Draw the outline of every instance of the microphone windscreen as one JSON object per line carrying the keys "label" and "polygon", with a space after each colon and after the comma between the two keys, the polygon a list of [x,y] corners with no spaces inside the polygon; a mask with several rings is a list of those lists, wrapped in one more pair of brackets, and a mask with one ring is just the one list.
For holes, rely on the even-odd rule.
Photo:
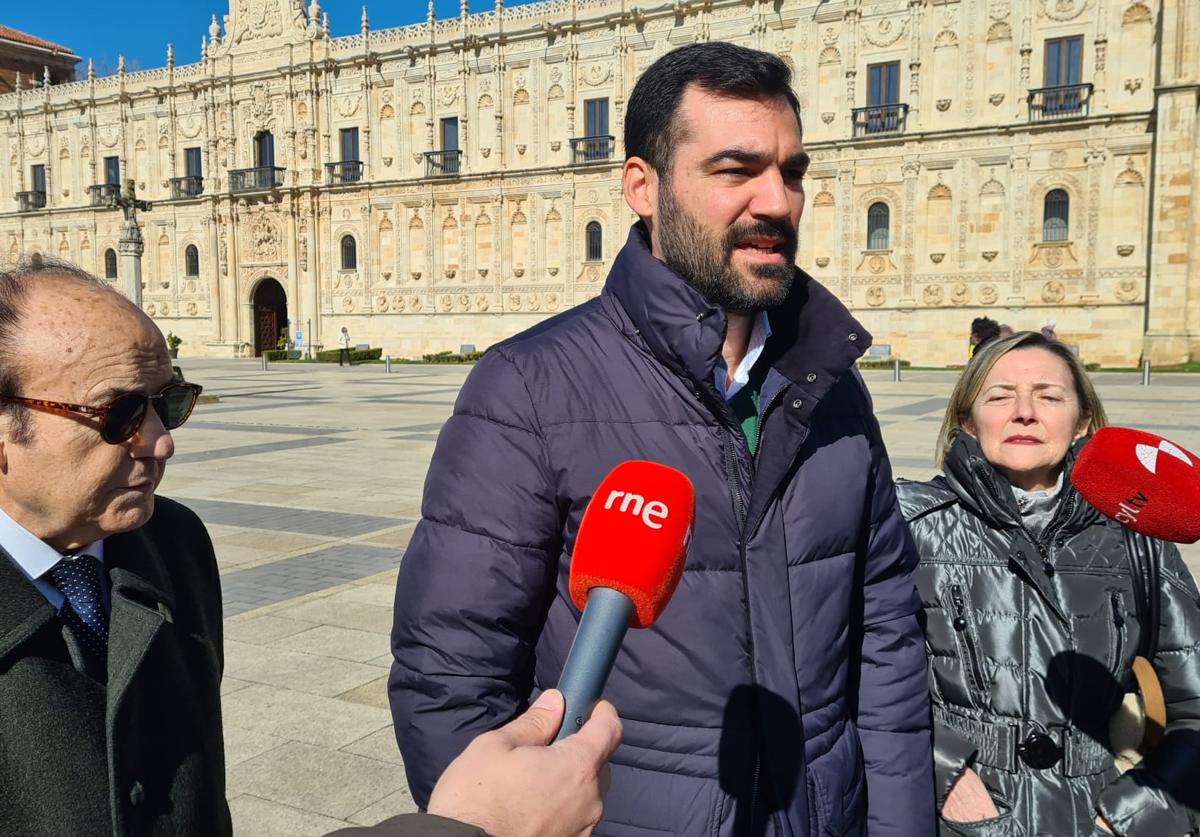
{"label": "microphone windscreen", "polygon": [[1097,431],[1080,453],[1072,470],[1071,481],[1081,496],[1103,515],[1140,534],[1174,543],[1192,543],[1200,539],[1200,458],[1168,440],[1148,432],[1123,427],[1106,427]]}
{"label": "microphone windscreen", "polygon": [[691,481],[681,472],[661,464],[644,461],[627,461],[614,468],[599,485],[584,513],[574,545],[570,575],[570,593],[578,609],[584,610],[590,589],[603,586],[623,593],[634,603],[635,611],[630,624],[638,629],[650,626],[662,612],[681,579],[694,524],[695,496]]}

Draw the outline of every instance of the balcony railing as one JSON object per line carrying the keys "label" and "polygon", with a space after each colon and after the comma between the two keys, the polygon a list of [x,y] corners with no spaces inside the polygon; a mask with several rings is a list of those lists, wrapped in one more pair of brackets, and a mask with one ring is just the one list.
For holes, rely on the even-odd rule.
{"label": "balcony railing", "polygon": [[46,191],[33,190],[20,192],[16,194],[19,212],[33,212],[46,207]]}
{"label": "balcony railing", "polygon": [[327,176],[327,183],[333,185],[357,183],[362,180],[363,166],[362,162],[357,160],[345,160],[345,161],[329,163],[325,165]]}
{"label": "balcony railing", "polygon": [[276,189],[282,187],[285,169],[280,167],[256,167],[256,168],[229,170],[229,185],[230,191],[236,193],[241,192],[262,191]]}
{"label": "balcony railing", "polygon": [[615,138],[611,136],[588,136],[570,139],[571,155],[571,164],[576,165],[605,162],[613,158],[615,147]]}
{"label": "balcony railing", "polygon": [[424,153],[426,164],[426,177],[432,177],[450,176],[459,174],[462,150],[446,150],[444,151],[429,151]]}
{"label": "balcony railing", "polygon": [[1087,116],[1093,88],[1092,84],[1086,83],[1029,90],[1028,100],[1030,122],[1046,121]]}
{"label": "balcony railing", "polygon": [[90,207],[106,207],[110,204],[110,199],[116,199],[120,197],[121,187],[116,184],[99,184],[88,187],[88,191],[90,198]]}
{"label": "balcony railing", "polygon": [[196,197],[204,193],[204,178],[199,176],[184,176],[170,179],[171,200],[176,200]]}
{"label": "balcony railing", "polygon": [[905,103],[892,103],[852,109],[853,129],[853,137],[884,136],[904,133],[909,106]]}

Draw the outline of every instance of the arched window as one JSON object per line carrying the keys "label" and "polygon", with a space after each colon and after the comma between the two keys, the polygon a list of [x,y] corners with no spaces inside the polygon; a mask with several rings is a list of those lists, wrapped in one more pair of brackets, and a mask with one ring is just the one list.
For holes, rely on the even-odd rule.
{"label": "arched window", "polygon": [[341,240],[341,270],[356,270],[357,260],[357,250],[356,241],[352,235],[345,235]]}
{"label": "arched window", "polygon": [[190,276],[199,276],[199,256],[197,247],[194,245],[188,245],[185,250],[185,275]]}
{"label": "arched window", "polygon": [[110,248],[105,251],[104,258],[105,279],[118,279],[117,256],[114,249]]}
{"label": "arched window", "polygon": [[1069,239],[1069,197],[1066,191],[1059,189],[1054,189],[1047,193],[1044,204],[1043,241],[1064,241]]}
{"label": "arched window", "polygon": [[890,240],[890,211],[888,205],[882,202],[876,202],[868,208],[868,232],[867,249],[874,250],[888,249]]}
{"label": "arched window", "polygon": [[601,261],[603,257],[603,236],[601,224],[593,220],[587,224],[585,228],[586,248],[586,261]]}

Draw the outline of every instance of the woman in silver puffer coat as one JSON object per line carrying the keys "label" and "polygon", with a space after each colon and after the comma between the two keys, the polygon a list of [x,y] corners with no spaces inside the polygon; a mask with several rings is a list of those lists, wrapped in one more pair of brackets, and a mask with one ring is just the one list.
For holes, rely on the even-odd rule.
{"label": "woman in silver puffer coat", "polygon": [[[1088,434],[1105,424],[1105,413],[1082,367],[1067,348],[1030,331],[992,342],[975,355],[952,394],[938,444],[938,462],[945,474],[925,483],[899,481],[899,497],[922,559],[917,580],[923,603],[932,699],[940,834],[1068,837],[1114,833],[1131,837],[1174,837],[1194,831],[1200,814],[1200,596],[1174,545],[1130,535],[1098,514],[1070,486],[1070,469]],[[1108,723],[1133,683],[1131,667],[1151,620],[1148,587],[1157,592],[1157,647],[1146,650],[1165,694],[1168,724],[1162,741],[1140,765],[1122,775],[1116,769]],[[1129,557],[1136,549],[1143,565],[1157,566],[1157,584],[1144,585]]]}

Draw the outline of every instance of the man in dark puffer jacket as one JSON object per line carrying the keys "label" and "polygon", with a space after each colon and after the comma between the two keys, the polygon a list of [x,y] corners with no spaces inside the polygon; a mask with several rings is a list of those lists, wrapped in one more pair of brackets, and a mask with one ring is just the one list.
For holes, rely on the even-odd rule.
{"label": "man in dark puffer jacket", "polygon": [[601,835],[928,835],[934,830],[931,750],[923,641],[916,621],[915,552],[897,505],[889,464],[865,387],[852,366],[871,338],[830,293],[793,266],[807,161],[788,69],[773,56],[717,42],[678,49],[658,61],[636,85],[626,113],[625,199],[640,217],[598,298],[494,347],[472,372],[443,431],[428,473],[422,515],[398,577],[390,693],[397,734],[414,798],[423,805],[437,776],[475,734],[509,720],[539,690],[556,684],[580,617],[566,592],[572,549],[584,508],[606,472],[626,459],[647,459],[681,469],[697,487],[697,528],[681,585],[655,627],[628,635],[605,693],[624,718],[625,741],[614,757]]}

